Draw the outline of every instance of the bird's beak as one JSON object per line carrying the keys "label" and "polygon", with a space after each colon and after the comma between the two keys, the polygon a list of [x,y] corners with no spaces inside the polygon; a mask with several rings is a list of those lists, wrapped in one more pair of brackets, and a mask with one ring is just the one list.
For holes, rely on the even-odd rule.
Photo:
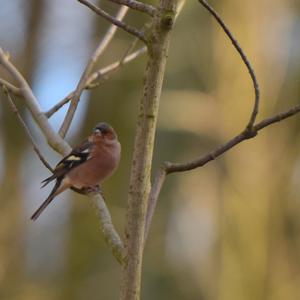
{"label": "bird's beak", "polygon": [[97,128],[94,132],[94,135],[98,137],[101,137],[102,136],[102,132],[98,129]]}

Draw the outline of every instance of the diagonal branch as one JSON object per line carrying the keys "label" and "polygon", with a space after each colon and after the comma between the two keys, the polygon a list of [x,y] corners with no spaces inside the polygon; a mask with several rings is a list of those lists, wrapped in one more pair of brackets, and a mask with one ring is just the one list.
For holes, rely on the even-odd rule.
{"label": "diagonal branch", "polygon": [[92,73],[87,82],[87,88],[90,89],[95,87],[99,85],[99,82],[95,82],[96,80],[101,79],[108,79],[107,75],[108,75],[114,71],[115,71],[124,65],[132,61],[147,51],[147,47],[145,46],[141,48],[128,55],[127,55],[120,60],[115,62]]}
{"label": "diagonal branch", "polygon": [[[126,56],[122,59],[113,63],[94,72],[90,75],[88,79],[86,84],[85,89],[91,89],[97,87],[95,86],[99,86],[100,82],[94,82],[100,78],[103,80],[104,79],[109,79],[108,75],[112,73],[120,68],[124,65],[132,61],[147,51],[147,47],[145,46],[141,48]],[[50,109],[46,112],[45,113],[48,119],[62,107],[70,101],[74,96],[75,91],[73,91],[63,99],[56,104]]]}
{"label": "diagonal branch", "polygon": [[213,16],[224,31],[231,41],[233,45],[239,54],[242,60],[246,66],[251,77],[253,83],[255,94],[255,99],[253,108],[247,127],[250,131],[253,126],[255,122],[257,114],[258,114],[260,98],[260,93],[259,86],[254,70],[251,65],[250,62],[238,42],[234,37],[230,30],[216,11],[204,0],[198,0]]}
{"label": "diagonal branch", "polygon": [[292,108],[288,110],[278,114],[272,117],[265,119],[254,126],[253,130],[255,131],[259,131],[264,128],[268,126],[281,121],[287,118],[291,117],[300,112],[300,105],[297,105]]}
{"label": "diagonal branch", "polygon": [[[97,47],[91,57],[86,67],[72,96],[72,100],[64,120],[59,131],[60,136],[64,138],[70,126],[76,111],[80,98],[82,92],[85,88],[87,80],[95,64],[99,58],[103,53],[111,41],[117,29],[117,26],[111,25],[106,34]],[[126,14],[128,10],[128,7],[122,6],[117,14],[115,19],[119,21],[123,19]]]}
{"label": "diagonal branch", "polygon": [[90,2],[86,0],[77,0],[81,3],[85,5],[95,12],[97,14],[101,16],[105,19],[118,27],[122,28],[125,31],[135,36],[145,43],[146,45],[147,43],[147,41],[145,36],[143,32],[141,32],[135,28],[126,24],[123,22],[113,17],[106,12],[100,8],[96,6]]}
{"label": "diagonal branch", "polygon": [[19,112],[10,94],[9,95],[9,91],[4,89],[4,92],[7,96],[8,101],[14,114],[15,114],[18,119],[19,122],[23,128],[27,136],[31,143],[34,150],[41,161],[48,170],[53,173],[53,169],[44,157],[40,151],[37,145],[34,140],[33,136],[32,136],[30,131]]}
{"label": "diagonal branch", "polygon": [[125,262],[124,250],[124,246],[122,241],[120,237],[114,227],[112,221],[111,216],[107,207],[104,199],[101,193],[96,193],[91,196],[92,202],[95,208],[101,224],[101,229],[103,233],[106,242],[111,249],[113,254],[119,263],[122,264]]}
{"label": "diagonal branch", "polygon": [[5,88],[16,96],[20,96],[21,94],[21,93],[20,89],[9,82],[1,78],[0,79],[0,87],[1,85],[4,89]]}
{"label": "diagonal branch", "polygon": [[62,139],[54,131],[50,125],[46,116],[42,112],[39,104],[31,89],[25,79],[15,66],[11,63],[9,59],[9,55],[0,48],[0,63],[15,80],[18,84],[21,94],[25,101],[25,103],[31,114],[46,138],[48,143],[53,149],[62,154],[65,155],[69,153],[71,149],[69,145]]}
{"label": "diagonal branch", "polygon": [[127,6],[135,10],[137,10],[146,13],[151,16],[153,17],[154,16],[157,9],[151,5],[138,1],[134,0],[108,0],[114,3]]}
{"label": "diagonal branch", "polygon": [[45,113],[46,117],[49,118],[61,108],[72,100],[75,94],[75,90],[70,93],[64,98],[61,100],[50,109],[46,112]]}

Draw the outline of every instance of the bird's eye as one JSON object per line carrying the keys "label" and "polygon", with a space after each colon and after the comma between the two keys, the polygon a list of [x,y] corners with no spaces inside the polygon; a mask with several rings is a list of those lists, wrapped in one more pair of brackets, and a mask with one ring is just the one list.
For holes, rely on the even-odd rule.
{"label": "bird's eye", "polygon": [[104,134],[107,134],[108,132],[108,130],[104,128],[100,131]]}

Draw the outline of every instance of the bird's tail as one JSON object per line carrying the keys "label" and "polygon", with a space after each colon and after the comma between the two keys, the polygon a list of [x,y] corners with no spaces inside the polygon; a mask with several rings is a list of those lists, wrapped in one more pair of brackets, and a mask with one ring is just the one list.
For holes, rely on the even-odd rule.
{"label": "bird's tail", "polygon": [[34,213],[31,217],[31,220],[36,220],[44,210],[52,201],[55,197],[57,195],[63,191],[58,188],[61,186],[61,180],[58,180],[58,178],[53,189],[50,194],[47,198],[41,205]]}
{"label": "bird's tail", "polygon": [[49,177],[45,179],[41,182],[42,184],[41,188],[45,187],[48,183],[55,179],[57,179],[56,175],[54,174]]}
{"label": "bird's tail", "polygon": [[51,202],[54,198],[56,196],[49,196],[42,204],[34,213],[31,217],[31,220],[36,220],[44,210]]}

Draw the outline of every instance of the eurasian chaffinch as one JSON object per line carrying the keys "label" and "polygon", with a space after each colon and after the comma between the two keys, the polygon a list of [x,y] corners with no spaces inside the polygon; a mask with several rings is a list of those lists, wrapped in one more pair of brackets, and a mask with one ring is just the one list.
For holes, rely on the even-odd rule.
{"label": "eurasian chaffinch", "polygon": [[56,180],[54,187],[48,197],[31,217],[32,220],[36,220],[42,212],[57,195],[69,188],[76,190],[91,189],[96,187],[112,174],[118,165],[120,158],[121,147],[114,129],[108,123],[99,123],[94,129],[91,135],[83,142],[72,150],[70,154],[63,158],[57,165],[52,175],[44,180],[42,187],[46,186],[51,181]]}

